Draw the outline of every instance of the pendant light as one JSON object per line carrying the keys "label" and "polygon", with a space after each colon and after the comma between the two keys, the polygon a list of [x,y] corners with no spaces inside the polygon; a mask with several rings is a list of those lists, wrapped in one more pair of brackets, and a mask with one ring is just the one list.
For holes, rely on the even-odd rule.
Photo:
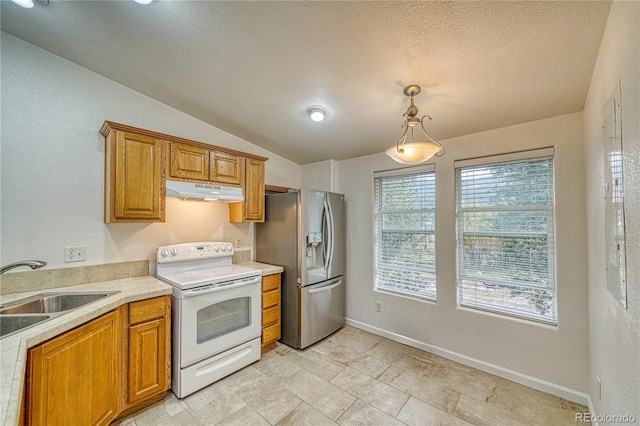
{"label": "pendant light", "polygon": [[[406,117],[402,127],[405,130],[394,146],[387,149],[385,153],[395,161],[399,163],[408,164],[419,164],[424,162],[435,156],[439,157],[443,155],[445,151],[444,147],[437,141],[428,134],[423,124],[425,117],[431,120],[431,116],[425,115],[417,119],[418,109],[414,104],[414,96],[420,93],[421,89],[419,85],[410,85],[404,88],[404,94],[410,97],[410,105],[402,117]],[[426,141],[414,141],[414,130],[418,125],[422,129],[426,137]]]}
{"label": "pendant light", "polygon": [[32,0],[11,0],[15,3],[22,7],[27,8],[33,8],[34,4]]}

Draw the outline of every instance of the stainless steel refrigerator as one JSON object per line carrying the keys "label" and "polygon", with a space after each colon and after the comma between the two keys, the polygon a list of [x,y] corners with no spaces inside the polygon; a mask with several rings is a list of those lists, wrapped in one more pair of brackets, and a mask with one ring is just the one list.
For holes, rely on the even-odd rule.
{"label": "stainless steel refrigerator", "polygon": [[282,266],[284,270],[282,278],[281,323],[281,342],[296,348],[304,348],[313,344],[339,329],[345,322],[345,210],[344,195],[330,192],[303,189],[293,192],[267,195],[265,203],[265,222],[256,225],[256,261]]}

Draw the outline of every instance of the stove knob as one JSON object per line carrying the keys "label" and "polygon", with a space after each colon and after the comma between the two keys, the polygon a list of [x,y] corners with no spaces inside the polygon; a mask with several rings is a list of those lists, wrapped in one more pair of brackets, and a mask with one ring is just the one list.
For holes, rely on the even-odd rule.
{"label": "stove knob", "polygon": [[174,256],[178,255],[178,251],[179,253],[178,249],[174,248],[172,249],[171,250],[171,255]]}
{"label": "stove knob", "polygon": [[227,244],[227,246],[226,246],[228,251],[232,251],[232,246],[231,244]]}
{"label": "stove knob", "polygon": [[227,250],[227,249],[226,245],[222,244],[224,245],[221,245],[221,249],[223,252]]}
{"label": "stove knob", "polygon": [[219,246],[216,244],[215,243],[213,247],[216,252],[219,250]]}
{"label": "stove knob", "polygon": [[161,250],[161,253],[160,253],[162,257],[165,257],[169,255],[169,251],[166,249]]}

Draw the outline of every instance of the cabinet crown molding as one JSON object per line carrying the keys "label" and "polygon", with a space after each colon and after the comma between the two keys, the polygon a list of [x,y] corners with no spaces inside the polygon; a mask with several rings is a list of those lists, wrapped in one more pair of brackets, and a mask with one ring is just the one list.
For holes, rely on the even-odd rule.
{"label": "cabinet crown molding", "polygon": [[119,123],[106,120],[101,127],[99,132],[102,136],[106,137],[112,129],[113,130],[136,133],[142,135],[151,137],[157,139],[168,141],[188,144],[194,146],[198,146],[207,149],[245,157],[261,161],[267,161],[268,158],[245,152],[239,151],[224,147],[217,146],[201,142],[175,136],[135,127]]}

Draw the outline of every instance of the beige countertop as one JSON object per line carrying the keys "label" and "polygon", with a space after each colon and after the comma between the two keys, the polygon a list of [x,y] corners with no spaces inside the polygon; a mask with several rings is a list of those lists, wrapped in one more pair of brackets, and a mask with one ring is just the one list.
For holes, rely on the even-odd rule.
{"label": "beige countertop", "polygon": [[17,423],[26,370],[27,349],[100,316],[124,304],[140,300],[171,294],[171,287],[149,275],[123,279],[19,293],[5,295],[0,297],[0,303],[7,303],[41,293],[58,292],[117,291],[117,293],[106,297],[49,320],[43,322],[0,340],[0,376],[2,380],[0,387],[0,417],[3,425],[13,425]]}
{"label": "beige countertop", "polygon": [[250,261],[246,261],[248,262],[243,262],[239,263],[239,265],[248,267],[261,270],[263,276],[281,273],[284,271],[283,267],[274,265],[266,264],[258,262]]}

